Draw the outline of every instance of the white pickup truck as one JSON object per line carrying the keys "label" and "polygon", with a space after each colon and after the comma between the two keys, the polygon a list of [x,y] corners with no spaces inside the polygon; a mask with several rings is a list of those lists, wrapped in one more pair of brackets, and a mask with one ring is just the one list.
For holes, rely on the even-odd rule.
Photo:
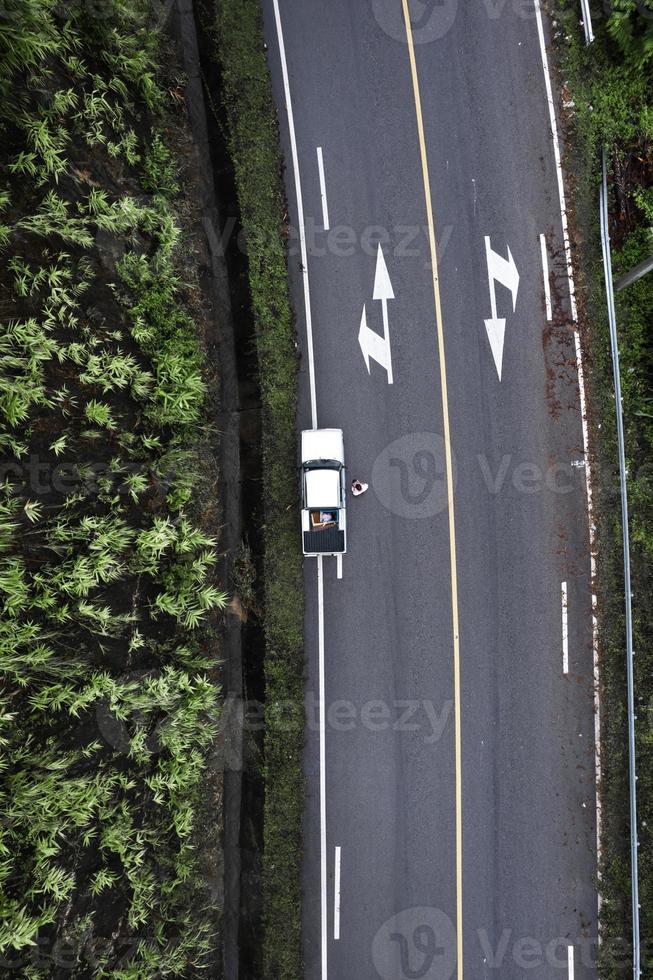
{"label": "white pickup truck", "polygon": [[346,550],[346,482],[344,458],[344,443],[342,429],[312,429],[301,432],[301,474],[303,553],[308,556],[345,554]]}

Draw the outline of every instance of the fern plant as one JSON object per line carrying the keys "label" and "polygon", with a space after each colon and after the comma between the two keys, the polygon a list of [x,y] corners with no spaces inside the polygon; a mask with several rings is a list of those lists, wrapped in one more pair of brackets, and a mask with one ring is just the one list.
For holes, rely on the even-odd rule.
{"label": "fern plant", "polygon": [[649,68],[653,62],[653,0],[613,0],[607,24],[608,32],[617,44],[628,66],[638,71],[643,71]]}

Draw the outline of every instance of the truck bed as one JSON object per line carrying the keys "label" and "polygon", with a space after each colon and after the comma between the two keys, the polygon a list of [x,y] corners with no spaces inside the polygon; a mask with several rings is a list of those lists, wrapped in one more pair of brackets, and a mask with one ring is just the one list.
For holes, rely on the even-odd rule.
{"label": "truck bed", "polygon": [[305,531],[303,536],[304,540],[304,549],[305,553],[312,553],[331,554],[344,552],[345,544],[345,532],[334,527],[313,531]]}

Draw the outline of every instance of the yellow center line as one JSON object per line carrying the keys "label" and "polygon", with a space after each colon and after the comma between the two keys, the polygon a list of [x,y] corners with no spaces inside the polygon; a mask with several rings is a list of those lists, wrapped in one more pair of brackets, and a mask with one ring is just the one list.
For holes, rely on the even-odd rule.
{"label": "yellow center line", "polygon": [[462,775],[459,626],[456,546],[454,504],[452,452],[450,430],[444,338],[437,259],[436,240],[421,102],[408,0],[402,0],[413,87],[426,209],[427,216],[439,358],[444,435],[449,527],[453,641],[455,741],[455,817],[456,839],[456,893],[457,979],[463,980],[462,851]]}

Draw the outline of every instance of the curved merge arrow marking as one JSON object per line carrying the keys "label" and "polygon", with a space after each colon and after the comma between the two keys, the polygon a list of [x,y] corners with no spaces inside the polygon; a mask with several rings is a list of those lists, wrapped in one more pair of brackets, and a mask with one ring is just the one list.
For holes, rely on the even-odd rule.
{"label": "curved merge arrow marking", "polygon": [[506,319],[498,317],[495,283],[498,282],[511,292],[512,297],[513,313],[515,310],[520,278],[513,256],[508,246],[508,260],[493,250],[490,243],[490,237],[485,235],[485,244],[491,311],[491,317],[484,321],[496,369],[501,381],[503,350],[504,346]]}
{"label": "curved merge arrow marking", "polygon": [[367,325],[366,309],[364,305],[358,336],[358,340],[364,358],[368,373],[371,373],[370,358],[376,361],[387,371],[389,384],[393,384],[391,356],[390,348],[387,336],[380,336]]}

